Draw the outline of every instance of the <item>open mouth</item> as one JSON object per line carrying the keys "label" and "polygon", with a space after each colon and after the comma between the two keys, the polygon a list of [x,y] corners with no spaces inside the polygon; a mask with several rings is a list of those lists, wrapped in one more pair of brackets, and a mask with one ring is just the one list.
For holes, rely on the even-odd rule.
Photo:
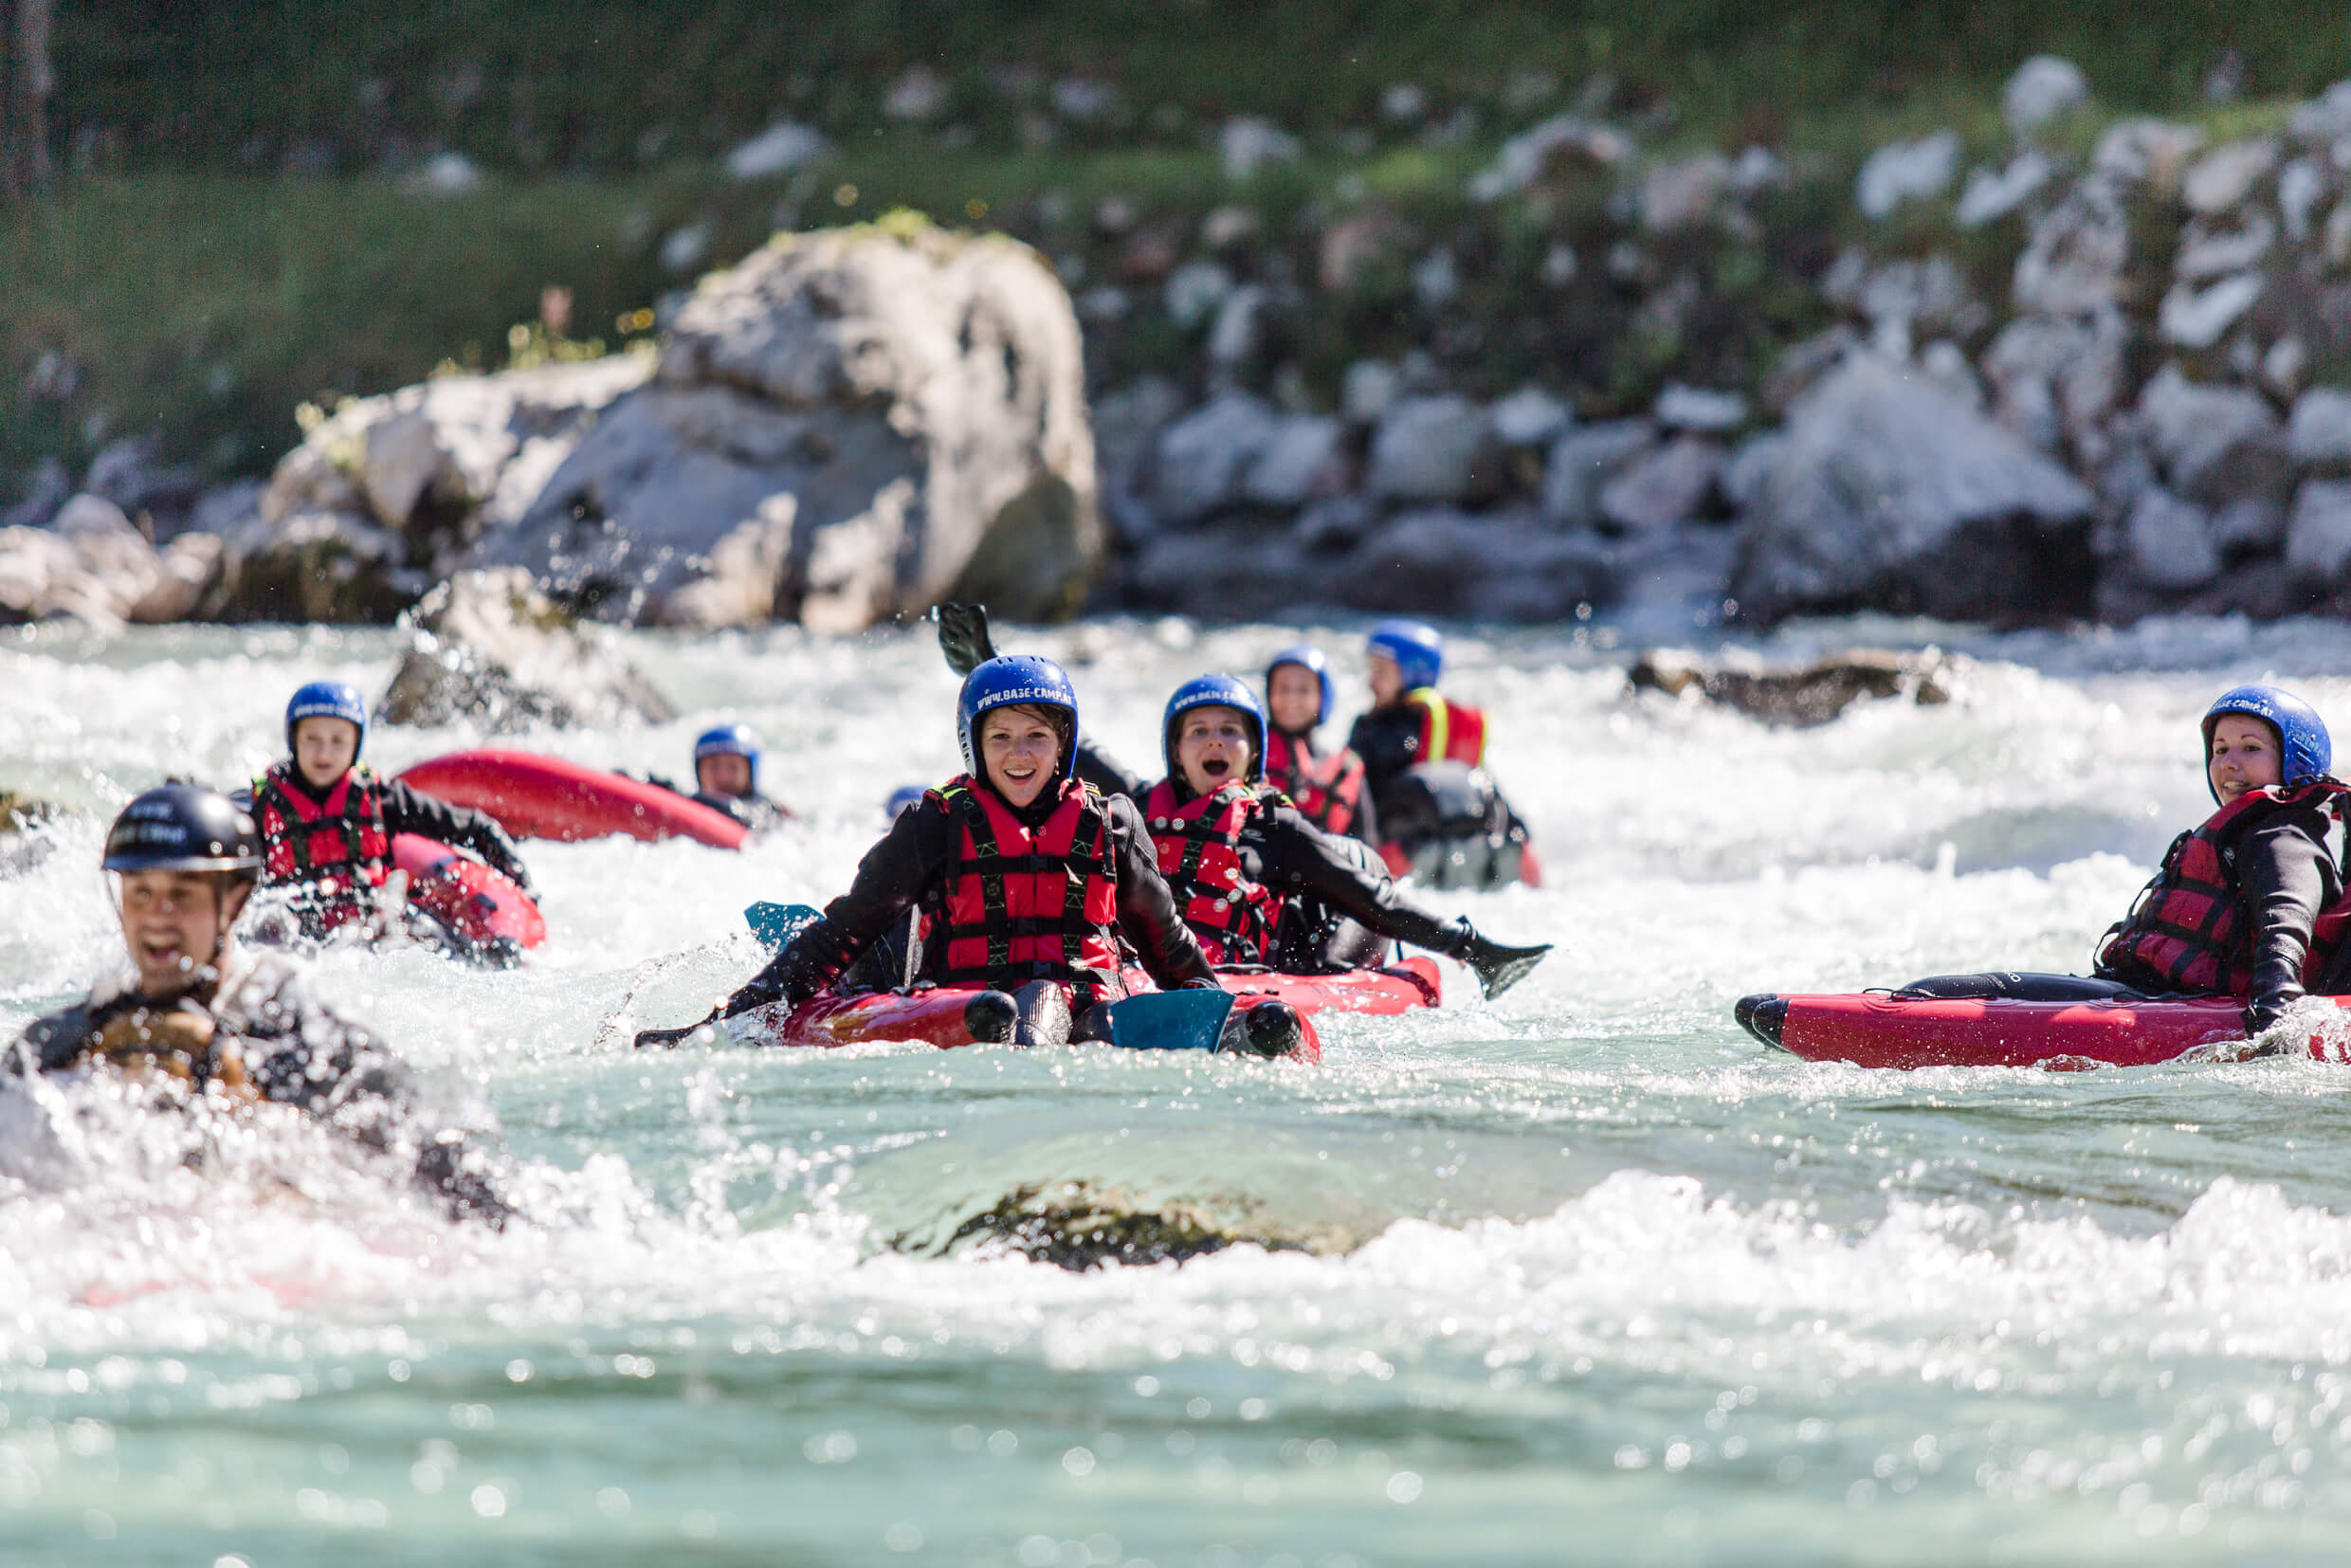
{"label": "open mouth", "polygon": [[1201,770],[1211,777],[1225,777],[1230,771],[1230,764],[1223,757],[1212,757],[1202,760]]}

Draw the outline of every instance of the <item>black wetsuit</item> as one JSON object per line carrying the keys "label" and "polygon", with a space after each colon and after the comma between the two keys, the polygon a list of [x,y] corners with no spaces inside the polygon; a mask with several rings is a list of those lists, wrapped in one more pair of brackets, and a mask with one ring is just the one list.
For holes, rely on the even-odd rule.
{"label": "black wetsuit", "polygon": [[[2221,853],[2251,932],[2252,968],[2246,1013],[2248,1028],[2258,1034],[2305,993],[2302,977],[2316,916],[2343,897],[2334,819],[2321,801],[2278,807],[2233,838]],[[1913,982],[1900,994],[1943,998],[2007,998],[2053,1001],[2136,999],[2174,993],[2165,978],[2133,964],[2118,968],[2100,964],[2089,977],[2003,972],[1936,976]],[[2351,943],[2344,944],[2319,980],[2323,994],[2351,991]]]}
{"label": "black wetsuit", "polygon": [[[862,859],[850,889],[826,906],[823,919],[803,929],[763,970],[726,1002],[727,1017],[780,999],[797,1003],[829,987],[900,926],[910,909],[942,900],[960,862],[963,828],[940,799],[929,795],[896,817],[886,835]],[[1118,929],[1151,979],[1166,990],[1214,977],[1157,869],[1153,843],[1133,802],[1122,795],[1104,796],[1118,907]],[[1031,826],[1043,823],[1062,803],[1049,790],[1026,811],[1012,813]],[[923,953],[917,978],[933,978],[944,952]],[[898,977],[885,970],[878,978],[895,983]]]}
{"label": "black wetsuit", "polygon": [[1374,709],[1356,718],[1346,743],[1364,762],[1366,795],[1384,809],[1381,797],[1412,768],[1429,759],[1419,755],[1428,720],[1427,710],[1414,704],[1399,702]]}
{"label": "black wetsuit", "polygon": [[260,952],[231,957],[228,977],[208,1003],[199,992],[156,1003],[127,985],[102,987],[80,1003],[34,1020],[22,1036],[23,1067],[46,1072],[68,1070],[114,1018],[139,1008],[210,1015],[215,1053],[233,1042],[251,1085],[266,1101],[294,1106],[332,1122],[380,1153],[402,1145],[414,1147],[416,1181],[447,1200],[453,1213],[474,1213],[499,1224],[511,1212],[458,1133],[433,1125],[420,1111],[410,1071],[371,1030],[339,1015],[312,994],[301,971],[279,954]]}

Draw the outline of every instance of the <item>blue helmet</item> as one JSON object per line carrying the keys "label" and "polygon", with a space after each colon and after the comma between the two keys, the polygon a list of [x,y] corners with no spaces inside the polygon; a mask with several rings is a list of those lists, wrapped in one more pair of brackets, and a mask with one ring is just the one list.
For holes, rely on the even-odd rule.
{"label": "blue helmet", "polygon": [[1002,655],[981,662],[965,679],[957,700],[957,736],[967,771],[975,778],[985,779],[978,746],[978,720],[994,708],[1016,705],[1038,705],[1063,708],[1069,715],[1069,736],[1064,751],[1062,774],[1065,778],[1074,775],[1076,733],[1079,712],[1074,690],[1065,671],[1053,661],[1035,655]]}
{"label": "blue helmet", "polygon": [[1328,722],[1336,706],[1336,686],[1322,651],[1315,646],[1300,643],[1278,651],[1267,664],[1265,674],[1269,701],[1271,678],[1274,670],[1285,665],[1297,665],[1310,671],[1319,679],[1321,697],[1316,722],[1317,726]]}
{"label": "blue helmet", "polygon": [[919,784],[909,784],[894,790],[888,797],[885,806],[885,814],[893,820],[919,803],[927,792],[926,787]]}
{"label": "blue helmet", "polygon": [[2282,783],[2293,785],[2328,773],[2331,766],[2331,739],[2325,722],[2306,702],[2276,686],[2247,684],[2225,692],[2209,707],[2200,723],[2208,763],[2214,728],[2219,718],[2233,713],[2266,720],[2277,733],[2282,756]]}
{"label": "blue helmet", "polygon": [[290,754],[293,749],[294,729],[301,719],[326,717],[342,720],[355,725],[359,733],[354,755],[355,761],[364,747],[368,720],[367,707],[357,689],[347,683],[313,682],[301,686],[290,700],[285,712],[286,743]]}
{"label": "blue helmet", "polygon": [[1230,706],[1241,712],[1253,727],[1250,740],[1251,754],[1243,782],[1255,783],[1263,777],[1267,716],[1255,693],[1246,684],[1228,674],[1212,674],[1198,677],[1179,686],[1170,699],[1163,713],[1163,754],[1168,778],[1179,776],[1176,752],[1176,732],[1179,717],[1189,710],[1209,705]]}
{"label": "blue helmet", "polygon": [[700,787],[699,765],[705,757],[717,756],[738,756],[748,761],[751,772],[751,793],[757,793],[758,773],[762,753],[757,736],[749,726],[738,723],[727,723],[709,729],[697,738],[692,751],[697,773],[696,787]]}
{"label": "blue helmet", "polygon": [[1444,665],[1444,647],[1442,635],[1433,628],[1419,622],[1393,618],[1376,624],[1368,636],[1368,652],[1390,658],[1397,665],[1407,690],[1435,685],[1441,678]]}

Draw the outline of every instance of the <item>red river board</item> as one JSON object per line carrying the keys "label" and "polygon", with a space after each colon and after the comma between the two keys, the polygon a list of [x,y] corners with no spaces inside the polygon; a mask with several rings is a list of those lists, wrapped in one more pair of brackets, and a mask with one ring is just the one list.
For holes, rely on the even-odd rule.
{"label": "red river board", "polygon": [[[2197,1047],[2245,1039],[2241,998],[2214,997],[2162,1001],[2031,1002],[2007,999],[1971,1000],[1908,999],[1884,993],[1750,998],[1740,1003],[1740,1019],[1759,1039],[1808,1060],[1849,1063],[1866,1067],[1908,1069],[1930,1067],[2143,1066],[2170,1061]],[[2342,1060],[2340,1048],[2313,1035],[2309,1053],[2322,1060]]]}
{"label": "red river board", "polygon": [[[925,1042],[945,1049],[975,1043],[965,1018],[965,1009],[982,990],[975,987],[942,987],[903,994],[881,991],[853,996],[821,995],[792,1009],[777,1005],[746,1012],[729,1025],[736,1038],[745,1044],[775,1047],[832,1047],[874,1041]],[[1319,1063],[1321,1053],[1312,1016],[1323,1011],[1390,1015],[1437,1004],[1442,990],[1434,960],[1416,957],[1388,970],[1359,970],[1326,975],[1231,973],[1219,975],[1241,1008],[1278,998],[1295,1007],[1306,1022],[1306,1038],[1298,1059]]]}
{"label": "red river board", "polygon": [[485,811],[514,835],[569,842],[623,833],[648,842],[682,836],[719,848],[739,848],[748,830],[723,813],[658,785],[588,768],[562,758],[522,752],[486,749],[453,754],[414,764],[399,776],[422,793]]}
{"label": "red river board", "polygon": [[541,945],[548,931],[539,909],[519,885],[500,872],[432,839],[413,834],[393,835],[391,846],[395,867],[410,876],[408,901],[431,914],[463,938],[481,945],[505,939],[523,950]]}

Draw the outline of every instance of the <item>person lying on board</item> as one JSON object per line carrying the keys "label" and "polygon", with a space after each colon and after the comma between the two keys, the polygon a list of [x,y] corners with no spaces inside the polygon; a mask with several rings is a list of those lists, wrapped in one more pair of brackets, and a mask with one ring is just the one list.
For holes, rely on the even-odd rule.
{"label": "person lying on board", "polygon": [[2351,950],[2341,939],[2351,919],[2341,870],[2344,801],[2351,789],[2330,775],[2331,738],[2321,717],[2304,700],[2272,685],[2244,685],[2223,694],[2202,717],[2206,781],[2217,809],[2205,822],[2178,835],[2126,917],[2106,932],[2090,977],[2005,972],[1937,976],[1914,982],[1896,994],[1943,999],[2001,998],[2051,1001],[2134,1000],[2160,995],[2243,996],[2248,1033],[2262,1033],[2310,988],[2327,995],[2351,991]]}
{"label": "person lying on board", "polygon": [[922,911],[911,974],[940,985],[987,987],[1011,994],[1020,1009],[1014,1043],[1034,1044],[1103,1037],[1105,1003],[1121,994],[1122,941],[1161,989],[1218,984],[1158,872],[1148,834],[1131,799],[1104,795],[1075,775],[1078,702],[1065,672],[1048,659],[1018,655],[983,661],[965,679],[957,702],[957,734],[967,771],[901,813],[859,866],[852,886],[722,1005],[721,1017],[781,1001],[796,1005],[832,986],[912,909]]}
{"label": "person lying on board", "polygon": [[1321,649],[1306,643],[1280,649],[1267,664],[1265,676],[1267,719],[1265,775],[1314,827],[1376,846],[1380,840],[1364,762],[1350,746],[1319,753],[1315,740],[1315,730],[1330,720],[1336,702],[1336,687]]}
{"label": "person lying on board", "polygon": [[178,782],[144,793],[128,804],[110,828],[103,852],[131,972],[27,1027],[11,1058],[18,1072],[113,1071],[171,1094],[289,1104],[341,1127],[371,1148],[412,1158],[416,1182],[447,1202],[453,1215],[470,1213],[501,1225],[510,1212],[462,1136],[421,1116],[408,1068],[370,1031],[316,998],[300,971],[282,955],[245,952],[231,931],[261,876],[264,850],[253,818],[223,794]]}
{"label": "person lying on board", "polygon": [[1488,998],[1498,995],[1530,973],[1550,946],[1510,947],[1482,936],[1464,916],[1447,921],[1415,906],[1396,887],[1368,845],[1321,830],[1264,777],[1265,713],[1249,686],[1229,675],[1205,675],[1174,692],[1163,712],[1163,757],[1169,772],[1140,801],[1161,869],[1191,929],[1212,962],[1308,973],[1379,965],[1388,938],[1454,957],[1472,968]]}
{"label": "person lying on board", "polygon": [[1366,640],[1366,674],[1376,705],[1354,721],[1347,745],[1364,767],[1364,793],[1376,810],[1383,857],[1398,876],[1410,871],[1431,886],[1490,886],[1535,878],[1523,827],[1483,768],[1487,724],[1482,710],[1447,699],[1438,688],[1445,664],[1444,639],[1434,628],[1411,620],[1387,620],[1376,625]]}
{"label": "person lying on board", "polygon": [[426,795],[397,779],[384,780],[357,759],[366,738],[367,710],[357,689],[343,683],[315,682],[300,687],[289,702],[284,722],[289,757],[273,765],[251,785],[250,802],[264,843],[263,887],[290,891],[288,902],[303,935],[316,939],[353,923],[377,934],[383,919],[379,894],[392,869],[392,836],[413,833],[468,850],[536,898],[527,870],[507,832],[486,813]]}
{"label": "person lying on board", "polygon": [[758,793],[758,779],[762,752],[757,736],[748,725],[731,722],[709,729],[696,738],[693,750],[696,788],[692,792],[679,791],[665,778],[649,780],[724,814],[754,831],[762,831],[796,815],[790,808]]}

